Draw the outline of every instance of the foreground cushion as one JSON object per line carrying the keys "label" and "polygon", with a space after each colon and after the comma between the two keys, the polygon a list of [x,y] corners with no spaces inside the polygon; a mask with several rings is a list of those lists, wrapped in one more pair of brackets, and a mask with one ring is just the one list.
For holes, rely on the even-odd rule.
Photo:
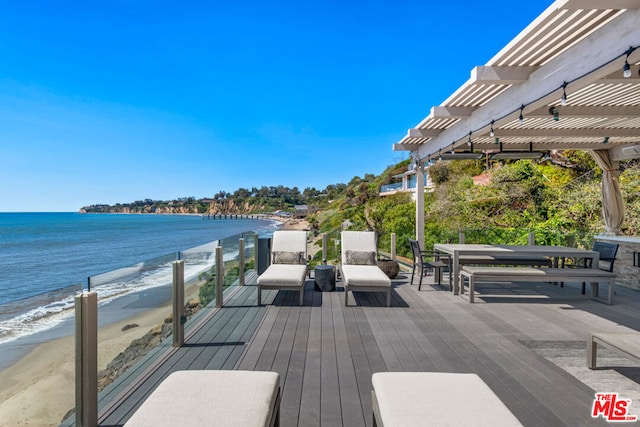
{"label": "foreground cushion", "polygon": [[274,425],[279,418],[279,403],[280,397],[279,374],[275,372],[244,371],[193,370],[175,372],[168,376],[144,402],[126,423],[124,427],[193,426],[203,426],[207,425],[224,426],[262,427]]}

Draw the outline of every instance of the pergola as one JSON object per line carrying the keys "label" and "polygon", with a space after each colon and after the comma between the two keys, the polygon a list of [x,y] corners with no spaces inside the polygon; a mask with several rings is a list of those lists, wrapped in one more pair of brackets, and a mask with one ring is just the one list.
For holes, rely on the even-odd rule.
{"label": "pergola", "polygon": [[[393,150],[407,150],[412,152],[414,168],[421,171],[424,161],[442,158],[540,158],[544,152],[555,150],[590,150],[603,173],[603,210],[607,235],[619,234],[624,214],[624,206],[617,181],[619,160],[640,156],[640,0],[557,0],[485,65],[475,67],[471,72],[471,78],[439,106],[432,107],[430,113],[393,146]],[[422,188],[417,188],[416,238],[424,244],[424,194]]]}

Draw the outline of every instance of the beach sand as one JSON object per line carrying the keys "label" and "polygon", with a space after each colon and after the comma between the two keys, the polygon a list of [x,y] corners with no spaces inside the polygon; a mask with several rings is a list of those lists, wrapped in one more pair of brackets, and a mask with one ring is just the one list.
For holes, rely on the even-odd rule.
{"label": "beach sand", "polygon": [[[39,345],[26,356],[10,367],[0,373],[0,426],[58,426],[65,414],[75,406],[75,360],[74,337],[70,336]],[[148,331],[162,322],[172,312],[169,305],[118,322],[100,329],[98,340],[98,370],[104,369],[108,363],[128,346],[132,341],[145,335]],[[140,326],[126,331],[120,330],[125,326],[136,322]]]}
{"label": "beach sand", "polygon": [[[58,426],[65,414],[75,406],[75,351],[74,336],[69,336],[39,345],[15,364],[0,372],[0,427],[27,426]],[[171,306],[167,305],[115,323],[100,329],[98,340],[98,370],[104,369],[108,363],[127,347],[132,341],[141,337],[158,325],[171,313]],[[308,230],[308,223],[302,219],[272,217],[281,223],[280,229],[289,230]],[[122,327],[134,323],[140,326],[122,332]],[[192,297],[198,286],[187,289],[187,298]]]}

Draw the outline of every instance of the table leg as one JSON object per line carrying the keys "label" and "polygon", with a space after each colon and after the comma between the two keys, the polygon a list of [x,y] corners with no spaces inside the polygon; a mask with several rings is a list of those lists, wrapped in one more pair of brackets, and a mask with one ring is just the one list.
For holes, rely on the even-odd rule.
{"label": "table leg", "polygon": [[[599,294],[598,282],[591,282],[592,292],[592,298],[596,298],[600,295]],[[599,269],[599,254],[597,251],[593,256],[591,266],[594,269]]]}

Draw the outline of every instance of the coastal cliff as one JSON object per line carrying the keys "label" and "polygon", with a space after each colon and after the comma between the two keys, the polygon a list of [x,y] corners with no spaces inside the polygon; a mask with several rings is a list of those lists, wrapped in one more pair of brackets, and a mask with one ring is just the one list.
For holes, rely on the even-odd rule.
{"label": "coastal cliff", "polygon": [[251,214],[263,212],[269,208],[264,204],[258,204],[247,201],[239,202],[232,199],[217,200],[206,200],[202,199],[194,203],[180,202],[173,201],[169,202],[159,201],[150,201],[136,202],[129,204],[103,205],[96,205],[86,206],[80,209],[78,213],[110,213],[133,214],[208,214],[212,215],[219,214]]}

